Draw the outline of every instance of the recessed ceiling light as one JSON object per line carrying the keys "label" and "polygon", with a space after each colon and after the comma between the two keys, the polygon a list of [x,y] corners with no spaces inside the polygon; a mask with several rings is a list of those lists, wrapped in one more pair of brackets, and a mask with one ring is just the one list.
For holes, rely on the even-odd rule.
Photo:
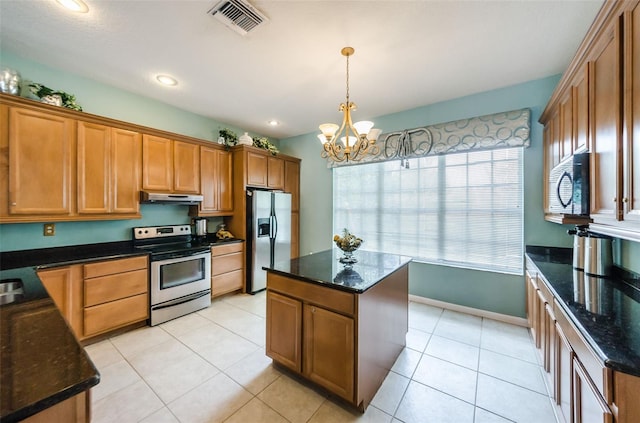
{"label": "recessed ceiling light", "polygon": [[89,10],[88,6],[81,0],[56,0],[58,3],[67,9],[72,11],[74,12],[83,13],[87,13]]}
{"label": "recessed ceiling light", "polygon": [[178,84],[178,81],[174,78],[168,75],[164,75],[162,74],[156,76],[156,80],[161,84],[167,86],[174,86]]}
{"label": "recessed ceiling light", "polygon": [[280,124],[279,121],[278,121],[274,119],[268,121],[268,124],[272,126],[278,126]]}

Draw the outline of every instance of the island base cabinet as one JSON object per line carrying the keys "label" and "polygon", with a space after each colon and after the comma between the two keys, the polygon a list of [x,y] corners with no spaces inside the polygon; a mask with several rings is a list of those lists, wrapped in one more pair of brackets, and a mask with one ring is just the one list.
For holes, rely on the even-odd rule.
{"label": "island base cabinet", "polygon": [[74,396],[21,421],[24,423],[49,423],[54,422],[77,423],[88,423],[91,421],[90,404],[90,391],[86,391]]}
{"label": "island base cabinet", "polygon": [[354,319],[311,305],[305,304],[303,310],[304,346],[304,359],[303,372],[306,377],[337,395],[349,401],[353,401],[354,387]]}
{"label": "island base cabinet", "polygon": [[267,292],[266,323],[267,321],[266,336],[266,354],[280,364],[291,369],[296,372],[302,373],[302,357],[301,352],[302,338],[302,302],[273,292]]}

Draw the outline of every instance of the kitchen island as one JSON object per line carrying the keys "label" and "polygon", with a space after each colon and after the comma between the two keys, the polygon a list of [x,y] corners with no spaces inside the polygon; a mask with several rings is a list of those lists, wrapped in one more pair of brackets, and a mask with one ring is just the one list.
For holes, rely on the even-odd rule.
{"label": "kitchen island", "polygon": [[328,250],[276,264],[267,268],[267,304],[266,353],[277,364],[290,370],[349,403],[363,412],[371,401],[405,345],[408,326],[408,267],[411,257],[357,250],[354,255],[358,262],[348,267],[337,261],[342,254],[339,250]]}

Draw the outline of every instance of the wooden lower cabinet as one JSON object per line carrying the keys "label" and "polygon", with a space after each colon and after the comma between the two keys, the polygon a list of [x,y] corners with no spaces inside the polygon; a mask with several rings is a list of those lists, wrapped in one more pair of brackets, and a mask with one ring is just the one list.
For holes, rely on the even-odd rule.
{"label": "wooden lower cabinet", "polygon": [[312,381],[345,399],[351,401],[354,393],[354,359],[348,359],[354,357],[355,347],[355,326],[354,319],[313,305],[305,304],[303,308],[304,356],[304,374]]}
{"label": "wooden lower cabinet", "polygon": [[149,311],[148,286],[148,256],[137,256],[129,258],[103,261],[43,270],[38,272],[41,281],[79,340],[83,340],[134,323],[147,320]]}
{"label": "wooden lower cabinet", "polygon": [[301,353],[302,349],[302,302],[296,299],[273,292],[267,291],[267,304],[266,353],[277,362],[297,372],[302,372],[302,357]]}
{"label": "wooden lower cabinet", "polygon": [[555,363],[556,370],[554,374],[554,400],[558,407],[565,422],[573,422],[573,384],[572,380],[574,352],[565,335],[561,327],[556,322]]}
{"label": "wooden lower cabinet", "polygon": [[148,273],[148,256],[135,257],[87,264],[84,265],[84,327],[83,336],[87,338],[99,334],[147,319],[149,312]]}
{"label": "wooden lower cabinet", "polygon": [[70,398],[52,406],[34,415],[22,420],[23,423],[49,423],[54,422],[77,423],[89,423],[91,420],[90,403],[91,405],[90,394],[90,390],[76,395]]}
{"label": "wooden lower cabinet", "polygon": [[82,337],[84,323],[83,318],[83,282],[82,265],[73,265],[64,267],[42,270],[38,271],[38,276],[43,284],[48,293],[75,334],[78,339]]}
{"label": "wooden lower cabinet", "polygon": [[613,415],[606,403],[593,383],[587,372],[575,356],[572,363],[573,369],[573,386],[574,396],[573,400],[574,404],[573,409],[574,415],[573,421],[577,423],[613,423]]}
{"label": "wooden lower cabinet", "polygon": [[244,264],[245,260],[244,249],[244,242],[238,242],[236,243],[216,245],[211,247],[212,256],[211,277],[211,296],[215,297],[226,294],[231,292],[243,290],[245,282],[244,273]]}

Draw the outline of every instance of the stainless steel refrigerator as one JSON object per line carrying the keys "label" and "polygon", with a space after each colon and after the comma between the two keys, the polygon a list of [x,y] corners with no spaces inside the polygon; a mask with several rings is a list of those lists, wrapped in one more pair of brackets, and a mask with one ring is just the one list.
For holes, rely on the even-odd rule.
{"label": "stainless steel refrigerator", "polygon": [[291,257],[291,193],[260,190],[247,190],[247,209],[247,293],[253,293],[266,289],[266,273],[262,267],[270,267],[277,263],[288,263]]}

